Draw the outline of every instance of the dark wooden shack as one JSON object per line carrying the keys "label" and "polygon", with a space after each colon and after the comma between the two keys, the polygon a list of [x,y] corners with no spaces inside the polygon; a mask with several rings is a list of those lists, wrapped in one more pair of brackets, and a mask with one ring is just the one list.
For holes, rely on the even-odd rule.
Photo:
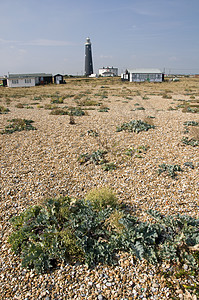
{"label": "dark wooden shack", "polygon": [[56,74],[55,76],[54,74],[54,83],[57,84],[64,84],[65,83],[64,78],[64,76],[60,74]]}

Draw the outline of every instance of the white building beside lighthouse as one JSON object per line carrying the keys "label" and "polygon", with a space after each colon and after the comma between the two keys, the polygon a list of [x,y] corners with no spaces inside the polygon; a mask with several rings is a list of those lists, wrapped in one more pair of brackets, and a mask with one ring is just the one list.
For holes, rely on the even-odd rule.
{"label": "white building beside lighthouse", "polygon": [[99,71],[99,76],[108,77],[118,76],[118,68],[110,67],[102,67],[104,68],[100,68]]}

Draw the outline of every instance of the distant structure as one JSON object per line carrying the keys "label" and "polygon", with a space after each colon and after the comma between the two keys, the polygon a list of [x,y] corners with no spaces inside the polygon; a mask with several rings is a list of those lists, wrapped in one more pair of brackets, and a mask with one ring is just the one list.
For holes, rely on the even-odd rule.
{"label": "distant structure", "polygon": [[85,76],[91,76],[89,75],[93,74],[93,69],[92,54],[91,45],[90,38],[87,38],[85,45]]}
{"label": "distant structure", "polygon": [[108,77],[118,76],[118,68],[108,67],[105,68],[105,67],[101,68],[99,70],[99,76]]}
{"label": "distant structure", "polygon": [[8,87],[31,87],[37,85],[41,85],[48,84],[52,83],[52,74],[40,73],[35,73],[31,74],[9,74],[7,78],[7,83]]}
{"label": "distant structure", "polygon": [[146,81],[151,82],[160,82],[164,81],[164,73],[162,72],[158,69],[133,69],[131,70],[126,70],[124,74],[123,72],[121,75],[121,79],[123,80],[127,80],[131,82],[142,82]]}
{"label": "distant structure", "polygon": [[57,84],[64,84],[65,83],[64,78],[64,76],[60,74],[56,74],[55,76],[54,74],[54,83]]}

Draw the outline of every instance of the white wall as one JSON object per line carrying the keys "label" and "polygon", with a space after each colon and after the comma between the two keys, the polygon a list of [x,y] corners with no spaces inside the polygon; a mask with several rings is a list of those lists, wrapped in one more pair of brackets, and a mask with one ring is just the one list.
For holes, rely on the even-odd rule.
{"label": "white wall", "polygon": [[32,78],[15,78],[17,79],[11,78],[13,79],[9,78],[7,79],[8,87],[30,87],[35,86],[35,78],[31,77]]}
{"label": "white wall", "polygon": [[108,68],[100,68],[99,71],[99,75],[103,76],[104,71],[105,72],[109,72],[113,73],[114,76],[118,76],[118,68],[106,67]]}
{"label": "white wall", "polygon": [[134,73],[130,73],[130,80],[128,81],[133,82],[142,82],[146,81],[153,82],[162,82],[162,74],[157,73],[156,75],[156,73],[150,74],[145,74],[139,73],[141,74],[137,73],[138,74]]}

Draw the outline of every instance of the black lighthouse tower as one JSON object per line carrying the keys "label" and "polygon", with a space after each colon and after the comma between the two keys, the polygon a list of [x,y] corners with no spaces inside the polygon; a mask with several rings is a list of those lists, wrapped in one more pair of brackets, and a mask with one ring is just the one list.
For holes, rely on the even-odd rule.
{"label": "black lighthouse tower", "polygon": [[91,45],[90,38],[87,38],[85,45],[85,76],[89,76],[89,75],[93,74],[93,67],[92,56]]}

